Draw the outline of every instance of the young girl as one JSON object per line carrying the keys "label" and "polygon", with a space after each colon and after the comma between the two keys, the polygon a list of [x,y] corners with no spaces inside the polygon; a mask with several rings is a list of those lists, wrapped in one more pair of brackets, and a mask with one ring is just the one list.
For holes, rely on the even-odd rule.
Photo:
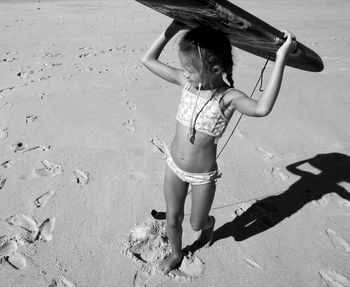
{"label": "young girl", "polygon": [[279,92],[286,60],[296,46],[295,38],[290,32],[285,32],[286,42],[277,50],[275,63],[265,89],[259,100],[250,99],[245,93],[233,87],[232,72],[233,64],[231,50],[231,45],[227,37],[219,31],[206,27],[197,27],[187,32],[180,41],[178,57],[183,69],[178,69],[158,61],[161,52],[169,40],[180,30],[185,27],[180,23],[174,20],[166,31],[159,36],[151,46],[142,59],[143,64],[151,71],[165,80],[183,87],[182,96],[176,117],[177,123],[175,136],[169,150],[165,144],[159,140],[154,143],[166,154],[167,164],[164,182],[164,190],[166,205],[167,233],[171,247],[172,253],[161,262],[159,267],[162,274],[167,274],[181,263],[183,257],[182,250],[182,224],[184,217],[184,205],[189,185],[192,187],[192,201],[190,221],[193,231],[202,231],[196,243],[200,247],[210,244],[212,238],[215,218],[209,214],[213,202],[218,174],[218,169],[216,160],[217,142],[222,135],[235,109],[245,115],[259,117],[268,115],[272,109]]}

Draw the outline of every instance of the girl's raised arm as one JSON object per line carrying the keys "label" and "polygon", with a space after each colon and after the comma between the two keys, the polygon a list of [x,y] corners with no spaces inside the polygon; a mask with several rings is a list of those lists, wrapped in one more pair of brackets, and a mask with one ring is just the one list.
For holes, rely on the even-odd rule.
{"label": "girl's raised arm", "polygon": [[152,72],[165,80],[175,84],[183,86],[186,82],[184,75],[184,71],[180,69],[175,68],[161,62],[158,59],[161,53],[165,46],[172,37],[180,30],[184,29],[184,25],[174,20],[166,30],[166,31],[159,36],[153,43],[145,54],[142,58],[142,64]]}
{"label": "girl's raised arm", "polygon": [[281,85],[284,70],[286,61],[289,55],[296,47],[296,43],[294,35],[289,32],[285,31],[285,34],[287,38],[285,42],[279,49],[276,54],[276,60],[273,69],[263,93],[259,100],[253,100],[248,98],[244,93],[235,90],[232,102],[232,106],[237,110],[242,113],[246,115],[260,117],[268,115],[271,111],[278,96]]}

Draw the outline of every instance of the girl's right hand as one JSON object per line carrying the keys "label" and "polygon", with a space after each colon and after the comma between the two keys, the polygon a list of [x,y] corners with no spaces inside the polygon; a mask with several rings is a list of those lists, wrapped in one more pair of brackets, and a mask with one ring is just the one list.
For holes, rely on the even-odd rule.
{"label": "girl's right hand", "polygon": [[283,29],[284,35],[287,38],[283,44],[278,50],[276,53],[276,59],[286,60],[291,53],[296,49],[297,43],[296,38],[291,32],[284,30]]}

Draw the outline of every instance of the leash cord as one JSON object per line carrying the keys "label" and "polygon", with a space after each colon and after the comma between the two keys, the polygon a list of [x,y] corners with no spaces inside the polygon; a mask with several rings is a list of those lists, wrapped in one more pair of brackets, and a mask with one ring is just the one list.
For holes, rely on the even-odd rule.
{"label": "leash cord", "polygon": [[[260,82],[259,91],[261,92],[263,91],[262,87],[263,83],[263,75],[268,63],[270,59],[270,57],[269,55],[261,71],[260,76],[258,79],[256,84],[249,98],[251,99],[253,96]],[[229,141],[233,135],[239,123],[243,116],[241,113],[233,129],[225,143],[218,154],[216,158],[217,160],[227,145]]]}

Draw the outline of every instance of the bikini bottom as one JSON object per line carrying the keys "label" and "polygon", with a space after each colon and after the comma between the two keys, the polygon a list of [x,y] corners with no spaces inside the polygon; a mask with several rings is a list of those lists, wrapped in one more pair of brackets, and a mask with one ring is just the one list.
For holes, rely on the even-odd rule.
{"label": "bikini bottom", "polygon": [[158,138],[154,138],[150,140],[165,156],[167,163],[167,164],[172,171],[184,182],[186,182],[192,185],[202,185],[210,183],[215,182],[217,178],[221,177],[217,169],[206,173],[193,173],[187,172],[178,167],[174,161],[172,157],[169,149],[165,143],[161,140]]}

